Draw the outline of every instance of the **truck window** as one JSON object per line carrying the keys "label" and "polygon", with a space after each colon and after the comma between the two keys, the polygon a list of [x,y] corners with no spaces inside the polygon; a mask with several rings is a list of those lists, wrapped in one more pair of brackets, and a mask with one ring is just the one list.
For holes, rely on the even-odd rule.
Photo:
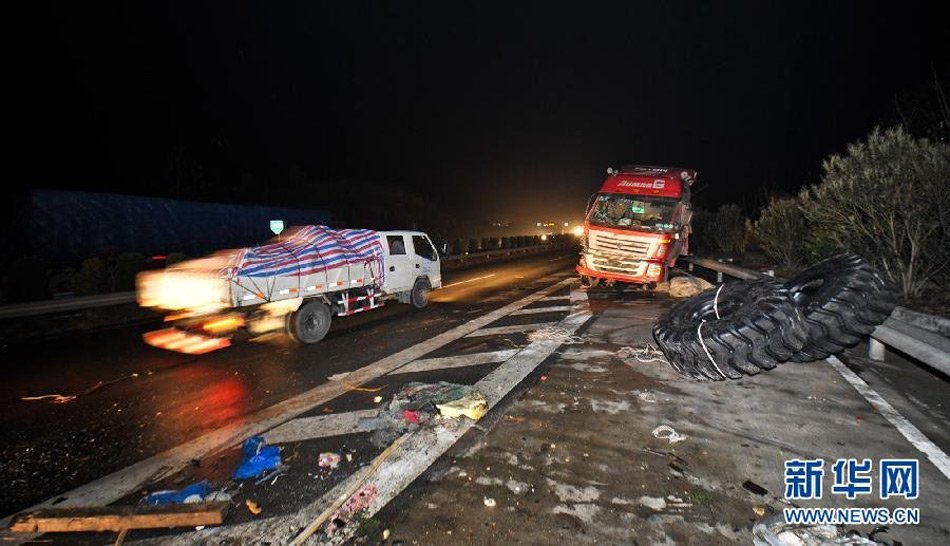
{"label": "truck window", "polygon": [[437,257],[437,253],[429,241],[427,237],[415,235],[412,238],[415,254],[424,258],[434,261]]}
{"label": "truck window", "polygon": [[679,204],[678,200],[651,196],[646,196],[622,194],[598,194],[590,210],[589,221],[593,225],[616,228],[633,227],[659,230],[675,228],[680,218],[674,219],[674,214]]}
{"label": "truck window", "polygon": [[406,255],[406,250],[403,236],[389,235],[387,237],[387,241],[390,255]]}

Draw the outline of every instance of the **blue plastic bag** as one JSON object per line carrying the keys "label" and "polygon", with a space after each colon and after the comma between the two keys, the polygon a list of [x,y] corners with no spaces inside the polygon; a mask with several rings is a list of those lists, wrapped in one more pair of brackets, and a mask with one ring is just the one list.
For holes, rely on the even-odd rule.
{"label": "blue plastic bag", "polygon": [[142,501],[143,504],[150,505],[155,505],[176,504],[202,502],[208,494],[209,485],[206,479],[178,490],[170,490],[154,492],[145,497]]}
{"label": "blue plastic bag", "polygon": [[242,447],[243,455],[241,462],[232,475],[235,480],[255,478],[266,472],[275,469],[280,463],[280,449],[276,446],[267,446],[264,440],[261,436],[254,436],[246,440]]}

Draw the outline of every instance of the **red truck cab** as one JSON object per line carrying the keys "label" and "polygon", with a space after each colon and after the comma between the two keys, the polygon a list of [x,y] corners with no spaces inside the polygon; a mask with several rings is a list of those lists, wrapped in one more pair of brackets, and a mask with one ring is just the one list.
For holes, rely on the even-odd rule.
{"label": "red truck cab", "polygon": [[697,171],[690,169],[637,165],[622,167],[619,171],[608,168],[608,175],[599,191],[591,197],[586,211],[580,261],[576,269],[585,285],[595,286],[602,282],[609,285],[618,282],[634,284],[653,284],[666,280],[669,271],[680,254],[686,254],[688,250],[689,223],[691,218],[690,187],[697,177]]}

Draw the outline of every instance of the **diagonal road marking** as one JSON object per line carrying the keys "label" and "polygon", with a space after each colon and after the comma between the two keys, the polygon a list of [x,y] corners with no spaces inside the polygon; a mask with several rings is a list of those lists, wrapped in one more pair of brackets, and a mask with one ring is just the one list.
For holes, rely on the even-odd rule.
{"label": "diagonal road marking", "polygon": [[[52,502],[65,497],[57,506],[101,506],[109,504],[140,489],[143,484],[171,475],[188,465],[192,459],[199,459],[209,454],[238,444],[248,437],[260,434],[344,393],[351,389],[346,385],[359,385],[404,366],[426,354],[475,331],[572,283],[575,279],[567,278],[507,305],[478,317],[422,342],[386,357],[348,374],[345,382],[328,382],[248,416],[242,421],[222,427],[192,440],[119,470],[92,482],[51,498],[28,509],[33,510],[50,506]],[[0,526],[8,526],[11,515],[0,520]]]}
{"label": "diagonal road marking", "polygon": [[539,323],[519,325],[492,327],[482,328],[474,332],[468,334],[464,337],[476,337],[494,335],[529,332],[541,329],[555,324],[555,322],[549,322],[545,323]]}
{"label": "diagonal road marking", "polygon": [[521,315],[538,314],[558,312],[566,312],[571,310],[571,306],[565,305],[563,306],[555,306],[521,309],[512,313],[512,315]]}
{"label": "diagonal road marking", "polygon": [[417,360],[390,373],[389,375],[424,372],[440,369],[447,369],[473,366],[491,363],[503,362],[509,359],[517,353],[520,349],[511,349],[485,353],[481,353],[444,357],[424,359]]}
{"label": "diagonal road marking", "polygon": [[321,438],[363,432],[368,432],[375,429],[360,420],[378,417],[379,410],[375,409],[368,410],[360,410],[336,414],[298,418],[287,422],[267,432],[263,436],[268,444],[274,444],[290,442],[297,442],[310,439]]}
{"label": "diagonal road marking", "polygon": [[[477,423],[467,419],[443,421],[439,426],[423,428],[408,434],[400,445],[370,478],[368,483],[376,484],[378,496],[364,512],[366,517],[372,517],[418,477]],[[366,467],[342,482],[318,499],[294,514],[230,526],[203,530],[171,538],[165,544],[191,544],[224,543],[231,539],[252,543],[264,541],[282,543],[299,544],[292,541],[297,530],[304,528],[354,484],[366,478]],[[533,342],[476,384],[476,388],[485,395],[490,409],[557,349],[562,344],[555,340],[548,339]],[[585,292],[573,291],[572,296],[572,313],[556,324],[567,335],[573,334],[592,317]]]}

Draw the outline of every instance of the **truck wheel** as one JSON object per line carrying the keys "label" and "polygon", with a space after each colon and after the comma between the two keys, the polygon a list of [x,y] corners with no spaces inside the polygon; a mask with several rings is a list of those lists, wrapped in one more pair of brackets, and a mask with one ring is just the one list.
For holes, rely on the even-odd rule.
{"label": "truck wheel", "polygon": [[797,362],[807,362],[826,358],[856,344],[886,319],[896,305],[896,294],[891,284],[883,275],[860,256],[852,254],[843,254],[822,261],[806,269],[784,284],[791,297],[801,309],[807,325],[808,340],[804,347],[791,358]]}
{"label": "truck wheel", "polygon": [[804,318],[781,284],[775,281],[748,281],[733,283],[706,291],[675,306],[658,320],[653,329],[654,337],[675,370],[682,375],[696,379],[738,379],[744,374],[753,375],[764,369],[770,369],[787,360],[804,346],[807,338]]}
{"label": "truck wheel", "polygon": [[321,301],[312,300],[303,304],[298,310],[288,315],[287,332],[293,340],[303,344],[312,344],[318,342],[324,338],[329,329],[331,321],[331,312],[329,307]]}
{"label": "truck wheel", "polygon": [[427,280],[420,278],[415,281],[415,282],[410,293],[410,302],[416,309],[421,309],[427,306],[429,302],[430,286]]}

